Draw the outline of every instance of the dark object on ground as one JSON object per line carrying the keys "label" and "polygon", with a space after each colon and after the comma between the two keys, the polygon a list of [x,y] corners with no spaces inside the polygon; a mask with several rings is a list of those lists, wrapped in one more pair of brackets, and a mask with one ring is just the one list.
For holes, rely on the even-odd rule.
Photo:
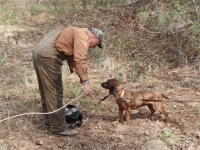
{"label": "dark object on ground", "polygon": [[81,112],[73,105],[67,105],[67,106],[64,111],[65,111],[65,118],[66,122],[70,124],[69,128],[73,129],[74,128],[77,126],[78,127],[80,127],[83,122],[82,119],[83,121],[83,116]]}

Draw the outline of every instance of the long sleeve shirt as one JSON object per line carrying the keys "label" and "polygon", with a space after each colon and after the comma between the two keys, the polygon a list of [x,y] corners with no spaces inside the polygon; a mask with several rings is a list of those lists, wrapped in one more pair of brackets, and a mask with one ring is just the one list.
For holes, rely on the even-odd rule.
{"label": "long sleeve shirt", "polygon": [[89,47],[89,30],[86,28],[68,27],[63,29],[57,38],[55,42],[55,46],[57,49],[58,50],[62,52],[66,55],[69,56],[67,60],[67,62],[69,66],[71,72],[75,72],[81,79],[82,81],[87,80],[88,80],[87,65],[87,55]]}

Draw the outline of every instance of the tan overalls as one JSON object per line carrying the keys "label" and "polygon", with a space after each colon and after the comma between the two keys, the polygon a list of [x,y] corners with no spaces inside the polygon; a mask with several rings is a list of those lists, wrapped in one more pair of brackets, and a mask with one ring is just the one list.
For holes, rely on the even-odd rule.
{"label": "tan overalls", "polygon": [[[32,55],[34,68],[35,69],[38,81],[40,94],[41,95],[42,109],[43,112],[50,112],[55,110],[63,106],[62,100],[63,98],[63,92],[62,77],[61,68],[62,64],[63,64],[61,59],[62,55],[59,52],[54,46],[55,40],[62,30],[58,29],[51,32],[43,38],[43,39],[34,50]],[[48,121],[48,118],[51,126],[51,131],[60,131],[64,130],[67,126],[65,119],[64,111],[60,110],[59,112],[45,116],[46,121]]]}

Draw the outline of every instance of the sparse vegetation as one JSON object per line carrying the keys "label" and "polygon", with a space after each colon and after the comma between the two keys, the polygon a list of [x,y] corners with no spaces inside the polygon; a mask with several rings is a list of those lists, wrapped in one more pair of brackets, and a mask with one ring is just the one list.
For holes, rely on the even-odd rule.
{"label": "sparse vegetation", "polygon": [[68,94],[69,96],[70,97],[76,97],[82,94],[83,92],[83,90],[80,84],[72,83],[74,84],[67,85],[67,93],[70,93]]}
{"label": "sparse vegetation", "polygon": [[[199,119],[200,109],[199,102],[191,102],[199,99],[199,87],[200,81],[199,72],[200,44],[199,37],[200,33],[199,29],[200,25],[200,1],[178,0],[173,1],[169,0],[156,0],[152,1],[148,0],[17,0],[0,0],[0,76],[0,119],[26,112],[41,112],[41,106],[36,76],[32,64],[32,50],[47,32],[55,28],[70,26],[87,27],[85,28],[95,27],[100,28],[104,31],[105,37],[105,50],[96,49],[88,52],[88,70],[91,84],[94,93],[92,98],[86,97],[82,97],[78,100],[73,102],[83,113],[84,119],[83,125],[78,129],[79,133],[78,137],[53,137],[42,125],[42,115],[37,115],[20,117],[0,123],[0,150],[9,149],[128,149],[140,149],[143,144],[151,139],[162,139],[172,149],[200,149],[199,134],[200,124]],[[171,124],[162,123],[162,118],[156,114],[151,121],[146,118],[149,113],[148,109],[142,108],[138,110],[133,110],[131,117],[131,126],[128,127],[123,124],[112,124],[117,118],[118,108],[113,96],[109,96],[106,100],[97,106],[99,99],[109,94],[105,90],[101,88],[100,84],[110,78],[115,78],[124,84],[126,88],[131,90],[152,89],[158,89],[167,95],[172,102],[163,104],[170,114]],[[69,72],[68,66],[64,63],[63,68],[64,104],[84,93],[81,85],[77,76]],[[188,100],[188,103],[176,103],[175,100]]]}

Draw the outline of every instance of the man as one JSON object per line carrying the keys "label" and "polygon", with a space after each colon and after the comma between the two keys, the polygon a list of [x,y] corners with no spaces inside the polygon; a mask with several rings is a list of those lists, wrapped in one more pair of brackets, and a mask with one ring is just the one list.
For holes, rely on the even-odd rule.
{"label": "man", "polygon": [[[96,28],[92,28],[89,30],[85,28],[69,27],[62,29],[58,29],[51,32],[43,38],[33,51],[33,62],[34,68],[36,72],[42,104],[42,112],[50,112],[60,108],[64,105],[62,101],[63,97],[63,92],[62,77],[61,66],[63,65],[62,61],[66,60],[70,69],[71,73],[75,72],[79,77],[84,89],[84,91],[87,96],[91,96],[92,92],[88,77],[87,68],[87,55],[89,48],[94,48],[97,46],[103,49],[103,32]],[[78,134],[76,130],[69,129],[65,121],[65,115],[63,110],[62,110],[50,115],[44,115],[45,121],[45,125],[50,126],[50,131],[54,134],[66,136]]]}

